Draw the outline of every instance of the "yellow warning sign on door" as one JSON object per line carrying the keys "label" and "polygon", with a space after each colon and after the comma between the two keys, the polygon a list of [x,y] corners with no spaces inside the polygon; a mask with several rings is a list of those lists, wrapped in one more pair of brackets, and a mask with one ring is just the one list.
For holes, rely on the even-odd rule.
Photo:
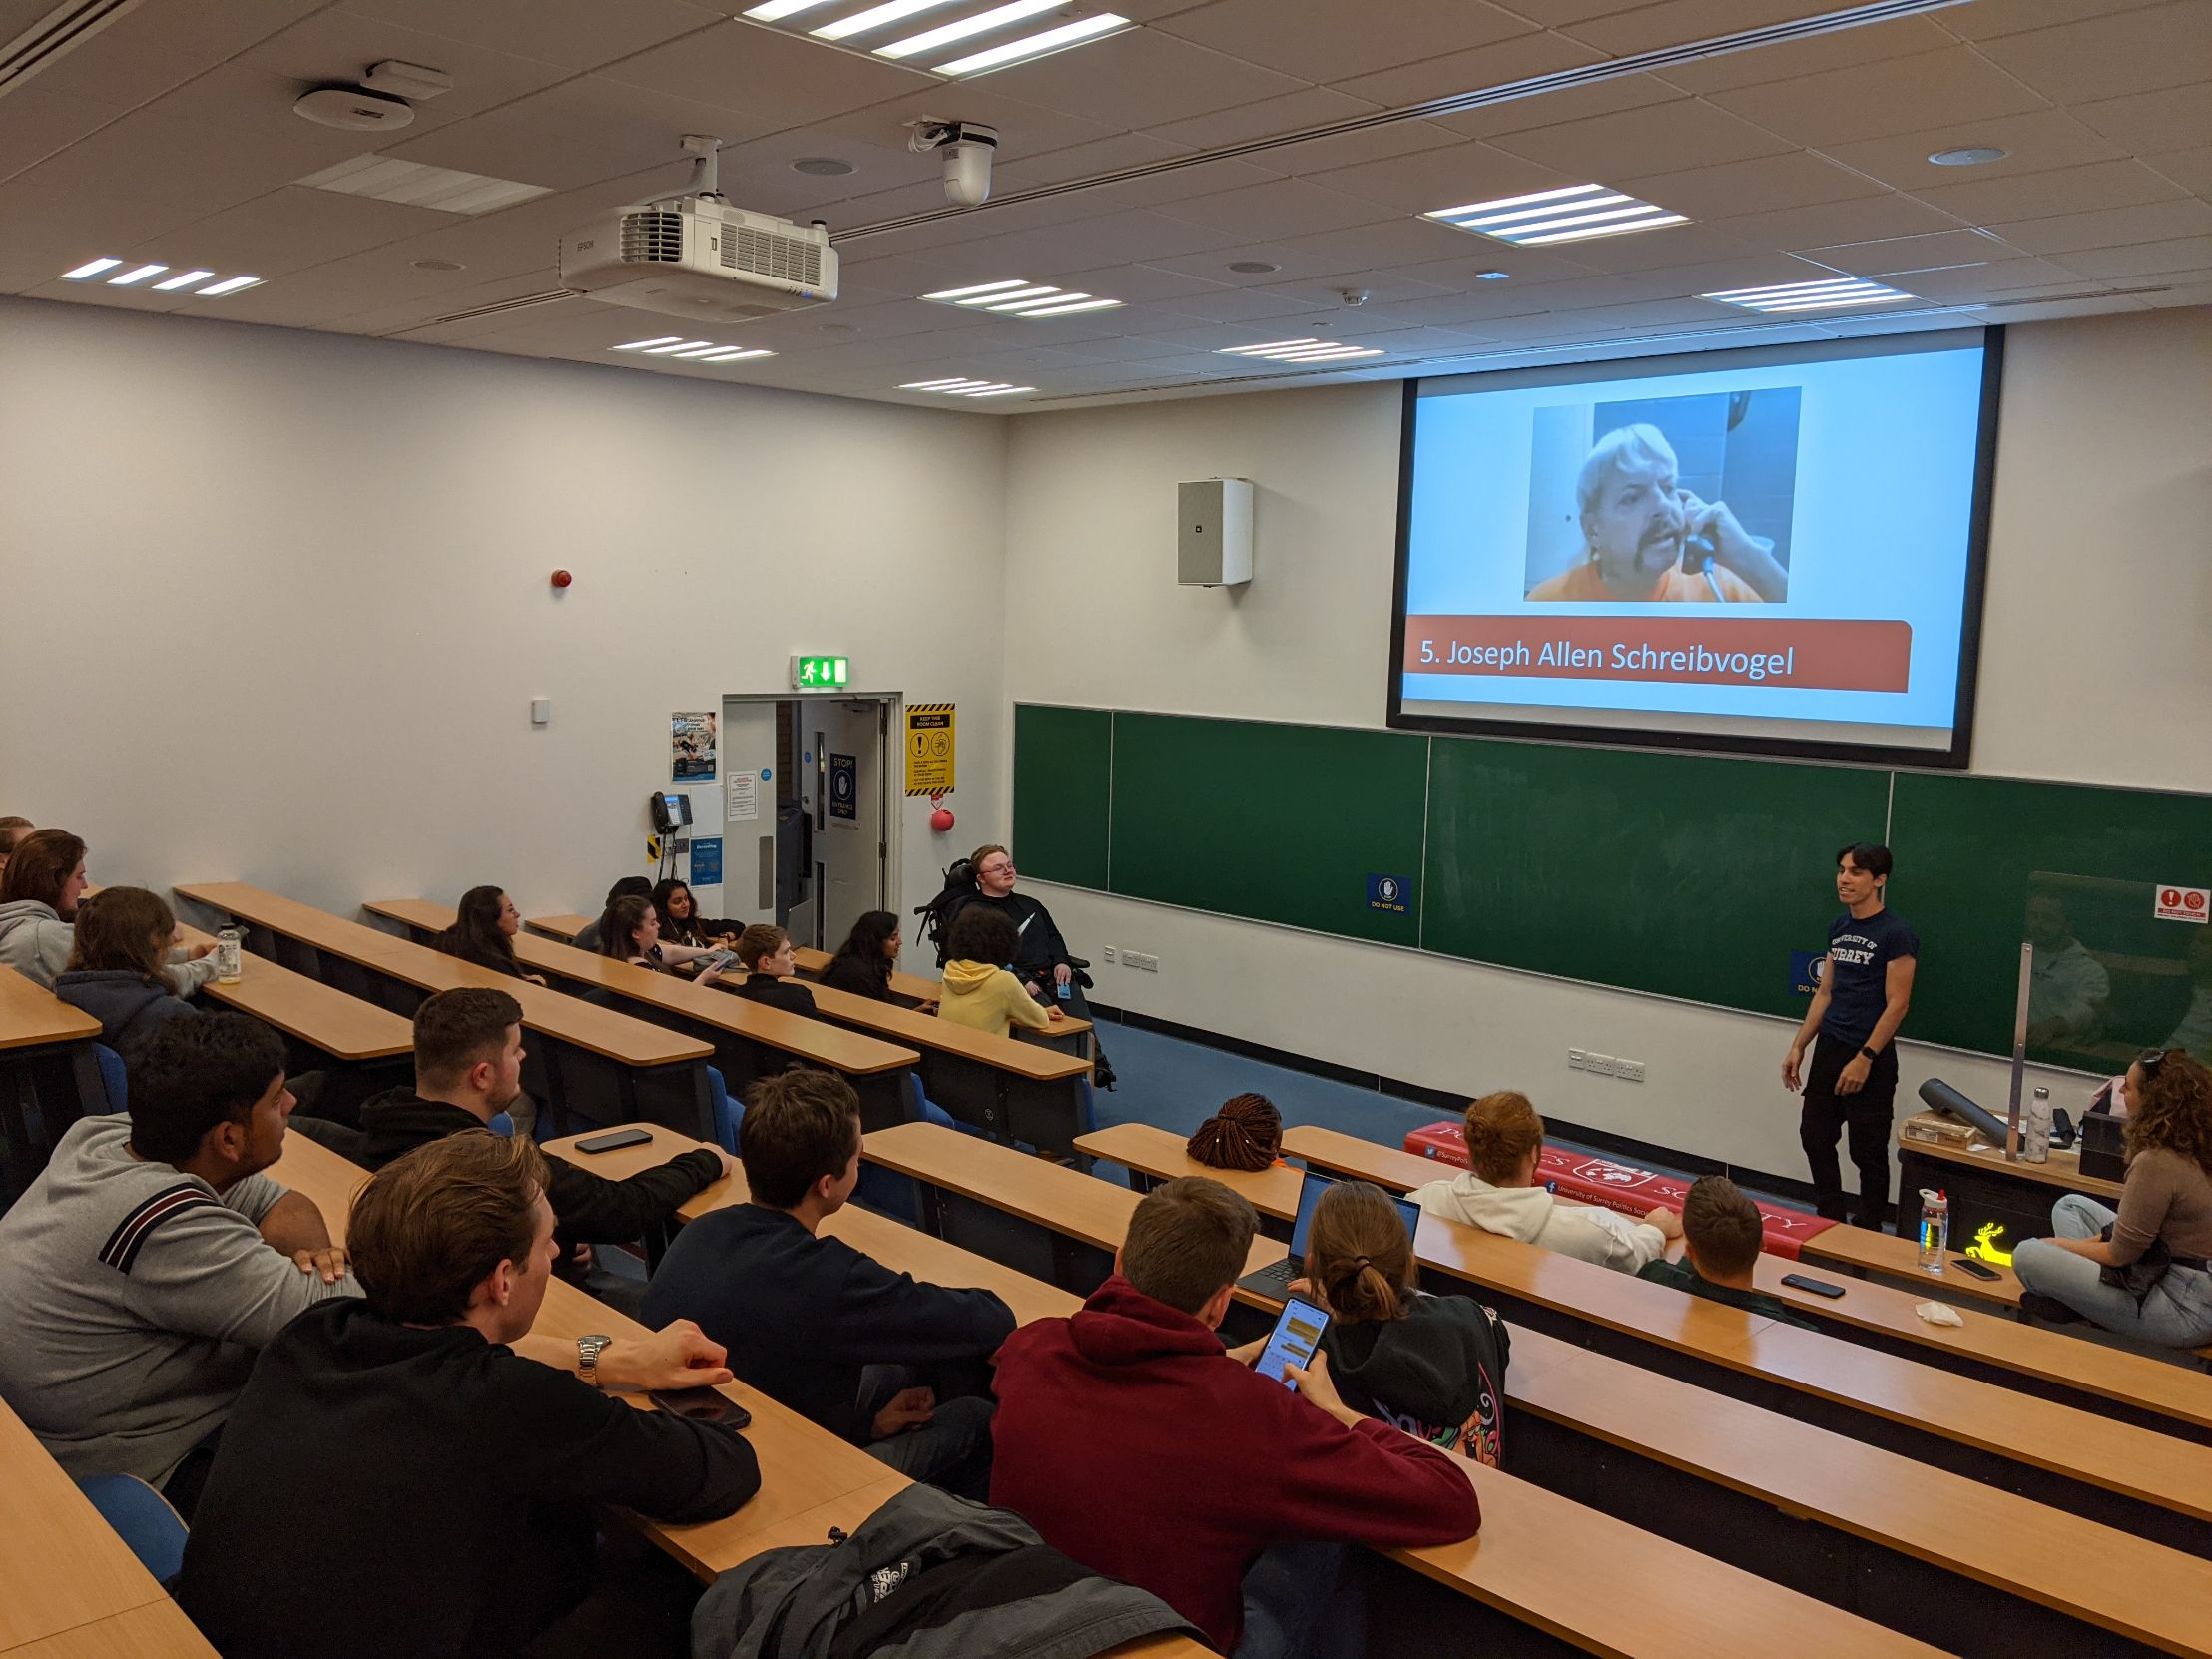
{"label": "yellow warning sign on door", "polygon": [[956,732],[955,706],[950,703],[925,703],[906,706],[906,796],[913,797],[949,792],[955,788]]}

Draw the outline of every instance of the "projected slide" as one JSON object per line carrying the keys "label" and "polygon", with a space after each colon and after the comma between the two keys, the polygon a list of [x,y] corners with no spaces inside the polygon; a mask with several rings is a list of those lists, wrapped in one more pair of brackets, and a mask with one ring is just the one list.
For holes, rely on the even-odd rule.
{"label": "projected slide", "polygon": [[1422,381],[1411,401],[1394,718],[1399,724],[1567,727],[1633,742],[1718,740],[1718,745],[1961,759],[1978,579],[1977,502],[1987,483],[1983,410],[1989,349],[1978,330]]}

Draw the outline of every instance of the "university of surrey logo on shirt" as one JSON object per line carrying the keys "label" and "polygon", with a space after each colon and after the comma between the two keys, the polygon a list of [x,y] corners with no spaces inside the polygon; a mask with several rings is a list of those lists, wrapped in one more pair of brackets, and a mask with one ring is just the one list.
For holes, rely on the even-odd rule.
{"label": "university of surrey logo on shirt", "polygon": [[1829,954],[1833,962],[1864,966],[1870,964],[1875,958],[1878,949],[1874,941],[1863,935],[1846,934],[1837,936],[1831,943]]}

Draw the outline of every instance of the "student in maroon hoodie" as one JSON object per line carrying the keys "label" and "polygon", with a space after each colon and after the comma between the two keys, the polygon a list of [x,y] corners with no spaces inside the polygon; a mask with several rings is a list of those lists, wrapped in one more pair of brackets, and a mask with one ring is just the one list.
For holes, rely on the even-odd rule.
{"label": "student in maroon hoodie", "polygon": [[1137,1206],[1112,1276],[1071,1319],[1037,1321],[1016,1332],[998,1353],[992,1503],[1018,1511],[1051,1545],[1085,1565],[1155,1593],[1199,1627],[1218,1650],[1248,1659],[1303,1654],[1322,1623],[1342,1551],[1314,1545],[1419,1546],[1466,1537],[1480,1522],[1468,1468],[1410,1435],[1347,1408],[1330,1382],[1325,1356],[1295,1378],[1297,1393],[1251,1370],[1264,1343],[1226,1352],[1217,1334],[1258,1224],[1250,1204],[1216,1181],[1185,1177],[1160,1185]]}

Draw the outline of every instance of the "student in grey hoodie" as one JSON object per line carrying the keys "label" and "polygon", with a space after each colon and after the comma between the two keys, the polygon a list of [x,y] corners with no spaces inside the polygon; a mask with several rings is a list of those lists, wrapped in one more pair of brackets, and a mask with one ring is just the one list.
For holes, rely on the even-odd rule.
{"label": "student in grey hoodie", "polygon": [[177,923],[168,902],[148,889],[127,886],[105,889],[80,903],[74,926],[74,945],[68,969],[54,981],[56,996],[102,1022],[101,1041],[129,1062],[155,1032],[172,1020],[195,1017],[200,1011],[178,988],[178,977],[164,962],[177,940]]}
{"label": "student in grey hoodie", "polygon": [[[74,944],[73,922],[87,884],[85,841],[60,830],[40,830],[19,842],[0,871],[0,963],[49,988],[69,967]],[[180,994],[189,994],[213,978],[217,967],[209,944],[168,953]]]}
{"label": "student in grey hoodie", "polygon": [[1467,1109],[1463,1127],[1471,1169],[1450,1180],[1428,1183],[1410,1194],[1424,1211],[1631,1275],[1663,1255],[1669,1241],[1681,1235],[1680,1216],[1664,1207],[1652,1209],[1640,1221],[1605,1208],[1560,1201],[1537,1180],[1536,1170],[1543,1143],[1543,1123],[1524,1094],[1500,1090],[1475,1101]]}

